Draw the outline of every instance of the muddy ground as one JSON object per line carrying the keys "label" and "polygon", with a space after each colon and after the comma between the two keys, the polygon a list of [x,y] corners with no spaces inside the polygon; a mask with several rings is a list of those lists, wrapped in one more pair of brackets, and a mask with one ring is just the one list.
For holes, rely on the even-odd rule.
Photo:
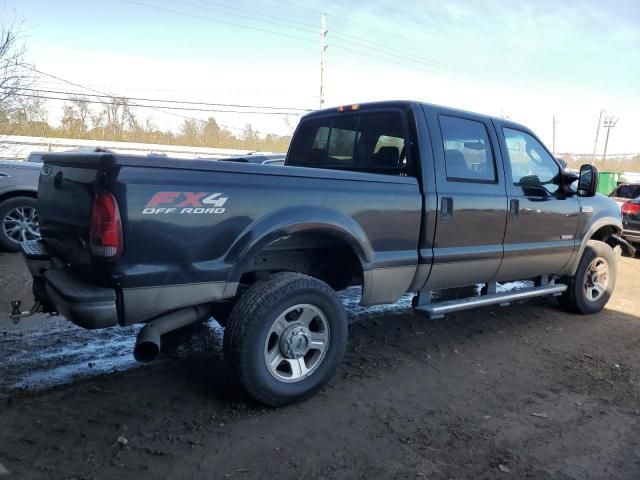
{"label": "muddy ground", "polygon": [[640,259],[621,258],[617,291],[604,312],[587,318],[560,312],[552,299],[541,299],[505,308],[490,308],[451,315],[444,320],[427,320],[411,313],[409,297],[392,306],[367,310],[358,306],[356,289],[343,294],[350,320],[350,342],[344,363],[338,375],[322,393],[302,404],[276,410],[260,407],[241,392],[225,368],[220,346],[223,331],[214,320],[171,338],[160,361],[140,368],[130,356],[137,327],[88,333],[59,318],[32,317],[15,327],[6,316],[9,298],[28,298],[28,276],[18,255],[0,253],[0,357],[0,477],[15,479],[147,479],[270,479],[414,478],[437,479],[640,479]]}

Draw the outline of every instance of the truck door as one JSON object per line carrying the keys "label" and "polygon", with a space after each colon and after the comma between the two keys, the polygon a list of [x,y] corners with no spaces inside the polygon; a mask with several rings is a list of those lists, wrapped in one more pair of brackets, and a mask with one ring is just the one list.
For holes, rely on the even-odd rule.
{"label": "truck door", "polygon": [[503,281],[531,278],[541,275],[557,273],[567,264],[576,246],[576,237],[580,208],[577,195],[565,196],[560,186],[560,167],[543,145],[533,134],[516,125],[496,121],[496,129],[503,154],[509,202],[509,212],[504,244],[505,255],[496,280]]}
{"label": "truck door", "polygon": [[433,246],[433,265],[424,289],[435,289],[470,285],[493,280],[499,269],[503,254],[503,244],[507,213],[507,202],[504,172],[494,128],[488,118],[451,110],[425,107],[431,136],[434,155],[437,199],[437,215]]}

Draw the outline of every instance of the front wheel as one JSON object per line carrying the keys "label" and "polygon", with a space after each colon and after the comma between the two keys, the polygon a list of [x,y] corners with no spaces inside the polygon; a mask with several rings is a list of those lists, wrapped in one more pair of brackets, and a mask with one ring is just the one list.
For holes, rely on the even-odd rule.
{"label": "front wheel", "polygon": [[587,244],[575,275],[567,280],[568,288],[561,297],[561,304],[568,309],[577,313],[586,314],[596,313],[602,310],[609,300],[613,292],[615,286],[617,270],[617,263],[614,251],[608,244],[600,241],[590,240]]}
{"label": "front wheel", "polygon": [[343,306],[335,293],[327,284],[313,277],[296,273],[278,273],[251,286],[235,305],[228,320],[224,338],[224,354],[246,391],[255,399],[269,406],[279,406],[305,399],[311,396],[324,386],[334,374],[344,354],[347,338],[347,321]]}

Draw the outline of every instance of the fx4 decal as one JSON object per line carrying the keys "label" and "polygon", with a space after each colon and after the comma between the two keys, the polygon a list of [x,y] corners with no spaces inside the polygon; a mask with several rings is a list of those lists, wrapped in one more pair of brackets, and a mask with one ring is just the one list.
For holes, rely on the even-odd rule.
{"label": "fx4 decal", "polygon": [[148,202],[142,212],[144,215],[167,214],[220,214],[225,212],[225,205],[229,198],[222,193],[192,192],[156,192]]}

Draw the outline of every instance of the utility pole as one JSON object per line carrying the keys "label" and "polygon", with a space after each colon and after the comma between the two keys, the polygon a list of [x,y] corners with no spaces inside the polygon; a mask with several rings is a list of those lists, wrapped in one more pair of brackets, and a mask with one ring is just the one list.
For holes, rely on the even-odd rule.
{"label": "utility pole", "polygon": [[326,59],[326,51],[328,47],[327,42],[327,35],[328,31],[327,26],[327,18],[326,14],[322,14],[321,18],[320,41],[320,85],[320,106],[321,110],[324,106],[325,100],[325,92],[324,79]]}
{"label": "utility pole", "polygon": [[602,117],[604,113],[603,109],[600,110],[600,111],[597,128],[595,138],[594,146],[591,163],[593,165],[595,162],[599,133],[602,122]]}
{"label": "utility pole", "polygon": [[604,122],[603,127],[607,129],[607,133],[606,136],[603,157],[602,156],[603,163],[606,159],[607,149],[608,145],[609,137],[611,129],[615,127],[618,121],[618,118],[608,117],[606,117]]}
{"label": "utility pole", "polygon": [[553,125],[552,136],[552,151],[554,158],[556,154],[556,118],[555,113],[552,118]]}

